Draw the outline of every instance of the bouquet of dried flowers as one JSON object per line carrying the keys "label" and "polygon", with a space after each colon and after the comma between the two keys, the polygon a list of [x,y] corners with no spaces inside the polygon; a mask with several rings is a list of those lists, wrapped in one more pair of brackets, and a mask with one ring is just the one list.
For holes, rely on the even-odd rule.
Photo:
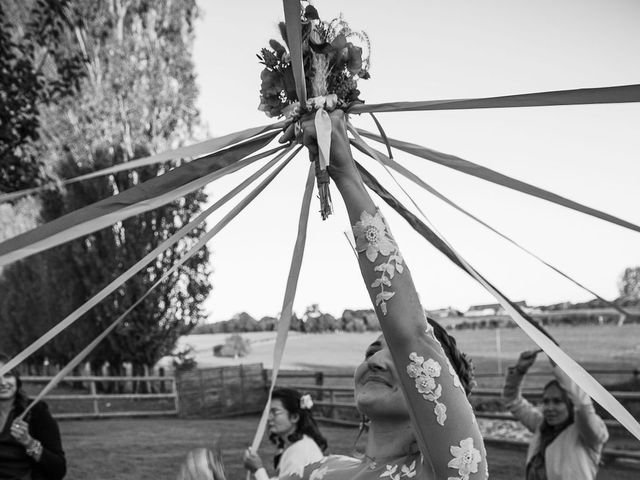
{"label": "bouquet of dried flowers", "polygon": [[[357,87],[358,79],[369,79],[370,42],[366,33],[353,31],[345,20],[341,16],[328,22],[321,20],[315,7],[306,2],[301,2],[301,21],[302,61],[305,74],[305,86],[311,97],[302,106],[298,98],[290,53],[286,50],[289,45],[285,23],[281,21],[279,28],[286,47],[276,40],[269,40],[269,48],[263,48],[257,56],[265,68],[261,71],[260,110],[270,117],[286,117],[288,126],[297,121],[303,113],[317,109],[317,114],[322,114],[321,110],[347,109],[354,102],[362,102],[359,98],[360,92]],[[329,188],[329,176],[326,167],[327,160],[321,155],[316,164],[316,176],[319,192],[322,219],[326,219],[332,210]]]}
{"label": "bouquet of dried flowers", "polygon": [[[321,20],[315,7],[308,5],[301,7],[303,64],[305,72],[306,87],[311,97],[324,97],[335,94],[336,108],[346,109],[352,102],[361,102],[357,85],[358,79],[369,79],[369,64],[370,42],[366,33],[353,31],[341,16],[328,22]],[[298,115],[304,111],[313,109],[313,103],[310,99],[308,105],[300,106],[297,96],[290,56],[287,50],[288,42],[284,21],[278,25],[285,45],[273,39],[269,41],[269,48],[263,48],[257,56],[265,67],[261,73],[260,110],[270,117],[284,116],[288,118]]]}

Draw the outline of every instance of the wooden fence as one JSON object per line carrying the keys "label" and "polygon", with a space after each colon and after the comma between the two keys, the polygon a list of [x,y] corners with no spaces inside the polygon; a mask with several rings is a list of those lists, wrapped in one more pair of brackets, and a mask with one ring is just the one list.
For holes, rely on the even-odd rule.
{"label": "wooden fence", "polygon": [[[125,377],[97,376],[68,376],[58,385],[56,392],[65,392],[46,395],[45,399],[55,417],[59,419],[78,418],[98,418],[140,416],[177,415],[179,410],[176,382],[173,377],[157,376],[136,377],[132,376]],[[29,388],[29,384],[45,384],[53,377],[41,376],[26,376],[21,378],[27,391],[40,389]],[[144,384],[146,390],[151,393],[102,393],[103,390],[135,390],[132,386]],[[104,388],[105,384],[119,384],[117,388]]]}
{"label": "wooden fence", "polygon": [[209,418],[260,412],[264,407],[267,397],[267,381],[266,372],[261,364],[252,364],[248,365],[229,366],[194,370],[180,374],[177,378],[177,386],[180,408],[180,416],[190,417],[197,416],[205,416]]}
{"label": "wooden fence", "polygon": [[[261,364],[252,364],[193,370],[173,376],[120,377],[110,376],[68,376],[59,384],[54,393],[49,394],[44,398],[56,419],[124,417],[168,415],[186,417],[205,416],[209,418],[259,412],[265,405],[268,391],[266,373]],[[24,376],[22,380],[28,393],[33,396],[42,388],[37,385],[47,383],[52,377],[44,376]],[[149,393],[137,393],[139,389]]]}
{"label": "wooden fence", "polygon": [[[279,384],[307,392],[313,392],[314,405],[318,407],[316,419],[329,423],[347,426],[359,426],[360,415],[357,411],[354,401],[354,391],[353,386],[344,386],[345,380],[354,378],[351,374],[331,373],[300,371],[279,371]],[[614,460],[620,458],[640,461],[640,449],[635,450],[612,448],[604,448],[603,457],[608,460]],[[474,403],[484,400],[494,400],[499,403],[503,389],[491,388],[477,388],[472,391]],[[481,419],[518,421],[509,413],[490,411],[484,411],[476,409],[476,416]],[[640,402],[640,392],[612,391],[612,395],[622,402]],[[484,439],[489,443],[521,447],[525,448],[528,444],[526,441],[488,437]],[[632,375],[637,379],[638,369],[633,370],[624,370],[598,371],[593,373],[619,375]],[[533,401],[541,399],[540,388],[523,390],[523,397]],[[627,432],[615,419],[605,419],[607,428]],[[335,385],[325,384],[326,380],[333,380],[344,385]],[[484,377],[497,376],[497,374],[483,374]],[[549,376],[548,374],[532,372],[532,374]]]}
{"label": "wooden fence", "polygon": [[[176,378],[163,376],[131,377],[73,376],[65,378],[54,394],[48,395],[46,400],[56,418],[103,418],[128,416],[179,415],[183,417],[204,417],[211,418],[260,412],[265,406],[271,371],[263,369],[262,364],[252,364],[195,370],[179,374]],[[314,402],[318,409],[318,420],[349,426],[357,426],[360,418],[354,402],[352,376],[348,374],[285,370],[279,373],[278,385],[286,385],[304,391],[313,392]],[[475,388],[472,397],[475,404],[486,402],[500,404],[501,388]],[[607,448],[604,452],[605,458],[612,459],[621,458],[640,460],[640,450],[631,450]],[[481,419],[516,421],[511,414],[500,411],[483,411],[478,404],[476,415]],[[624,403],[640,402],[640,391],[613,391],[613,395]],[[109,389],[104,386],[114,382],[119,384],[115,391],[133,391],[136,385],[144,384],[148,393],[101,393]],[[486,438],[487,442],[520,447],[526,446],[526,441]],[[593,371],[602,374],[638,376],[638,370]],[[49,381],[51,377],[28,377],[23,377],[24,384],[43,383]],[[541,393],[538,389],[523,389],[523,395],[532,400],[539,399]],[[620,431],[621,427],[616,420],[606,419],[605,422],[610,429]],[[496,374],[484,374],[477,377],[496,376]]]}

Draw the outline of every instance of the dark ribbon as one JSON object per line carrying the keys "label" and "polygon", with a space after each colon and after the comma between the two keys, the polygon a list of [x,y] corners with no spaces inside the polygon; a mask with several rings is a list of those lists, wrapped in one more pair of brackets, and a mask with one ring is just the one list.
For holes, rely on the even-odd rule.
{"label": "dark ribbon", "polygon": [[[387,190],[360,164],[356,162],[357,167],[363,179],[364,183],[407,221],[415,231],[421,235],[430,243],[466,273],[473,276],[466,266],[460,262],[457,256],[446,243],[438,235],[411,212]],[[500,292],[500,294],[521,316],[552,340],[557,345],[555,339],[536,321],[531,317],[522,311],[519,307]],[[498,292],[500,291],[476,271],[475,273],[482,278]]]}
{"label": "dark ribbon", "polygon": [[493,108],[506,108],[552,106],[591,104],[640,102],[640,84],[631,85],[564,90],[513,95],[482,98],[437,100],[406,102],[393,102],[377,104],[355,104],[349,108],[349,113],[360,114],[360,113],[441,110]]}

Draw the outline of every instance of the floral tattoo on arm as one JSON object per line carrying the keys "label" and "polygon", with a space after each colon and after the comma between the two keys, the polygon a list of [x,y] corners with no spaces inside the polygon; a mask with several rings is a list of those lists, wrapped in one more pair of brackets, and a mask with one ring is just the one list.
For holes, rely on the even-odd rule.
{"label": "floral tattoo on arm", "polygon": [[402,274],[404,270],[403,259],[380,211],[376,209],[375,216],[365,211],[361,213],[360,219],[353,228],[354,235],[356,240],[356,252],[364,252],[368,260],[372,263],[376,261],[379,255],[386,257],[383,262],[374,267],[375,272],[380,272],[380,276],[370,286],[381,290],[376,294],[375,305],[380,307],[383,314],[387,314],[387,302],[396,294],[388,288],[396,272]]}

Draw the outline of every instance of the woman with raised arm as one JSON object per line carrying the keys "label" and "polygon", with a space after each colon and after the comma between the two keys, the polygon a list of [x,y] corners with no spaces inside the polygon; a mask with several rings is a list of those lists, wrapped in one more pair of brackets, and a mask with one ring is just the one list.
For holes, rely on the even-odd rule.
{"label": "woman with raised arm", "polygon": [[[486,456],[481,435],[463,385],[433,328],[426,318],[408,269],[386,222],[366,190],[353,160],[347,135],[345,115],[340,109],[330,113],[332,128],[329,173],[344,200],[354,233],[360,269],[382,327],[383,335],[367,349],[364,360],[355,373],[355,399],[359,410],[371,420],[364,460],[333,456],[306,468],[304,478],[330,480],[387,478],[394,480],[410,479],[479,480],[488,478]],[[302,143],[308,147],[312,161],[318,157],[318,146],[313,117],[309,116],[302,121]],[[455,342],[446,345],[455,361],[459,360]]]}
{"label": "woman with raised arm", "polygon": [[[455,340],[440,327],[428,321],[421,306],[409,271],[387,224],[366,190],[353,160],[347,135],[345,115],[340,109],[330,113],[332,125],[329,173],[345,202],[353,229],[361,272],[377,313],[383,333],[366,351],[363,362],[357,367],[354,378],[356,404],[359,412],[370,419],[365,454],[361,459],[333,454],[306,466],[302,475],[292,474],[287,479],[328,480],[487,480],[488,472],[483,441],[467,396],[471,383],[469,362],[456,348]],[[309,115],[303,121],[297,140],[307,146],[312,160],[317,160],[318,148],[313,116]],[[183,479],[223,479],[210,469],[201,476],[179,477]],[[293,140],[294,129],[290,128],[281,141]]]}
{"label": "woman with raised arm", "polygon": [[603,447],[608,438],[608,432],[605,423],[596,412],[590,397],[577,386],[562,370],[552,363],[554,379],[544,385],[542,397],[542,409],[538,409],[521,396],[521,387],[524,376],[536,359],[538,351],[526,351],[521,353],[516,365],[509,368],[504,387],[503,396],[507,407],[518,420],[534,434],[529,446],[525,468],[525,480],[595,480]]}

